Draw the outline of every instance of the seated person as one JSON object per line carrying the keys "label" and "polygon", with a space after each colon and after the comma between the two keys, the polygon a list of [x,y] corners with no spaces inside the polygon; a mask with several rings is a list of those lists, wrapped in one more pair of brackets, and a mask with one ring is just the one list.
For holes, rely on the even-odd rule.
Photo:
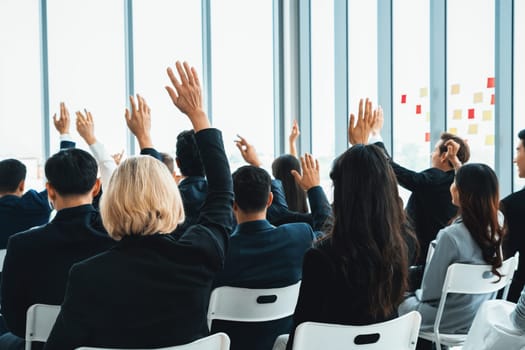
{"label": "seated person", "polygon": [[[0,222],[2,223],[0,227],[0,249],[6,249],[8,238],[14,233],[26,230],[30,228],[48,223],[52,209],[49,204],[47,190],[39,192],[31,189],[24,193],[25,189],[26,168],[23,163],[15,159],[5,159],[0,162]],[[60,134],[61,143],[60,144],[61,149],[74,148],[76,144],[69,138],[69,113],[64,103],[60,103],[60,118],[56,120],[56,114],[53,118],[55,127]]]}
{"label": "seated person", "polygon": [[[321,232],[315,233],[311,226],[305,223],[292,223],[275,227],[266,220],[266,211],[273,199],[270,189],[271,178],[264,169],[250,165],[239,168],[233,175],[234,192],[235,198],[233,207],[237,225],[231,236],[229,250],[226,256],[224,269],[217,275],[214,286],[228,286],[250,288],[277,288],[291,285],[301,280],[301,269],[304,252],[310,248],[317,235],[322,236]],[[291,316],[277,321],[243,323],[215,320],[212,324],[212,332],[226,332],[231,340],[231,350],[240,349],[266,350],[271,349],[276,337],[289,331],[291,326]],[[332,212],[320,183],[318,162],[307,154],[303,160],[303,175],[295,174],[302,191],[308,191],[314,219],[314,229],[319,231]]]}
{"label": "seated person", "polygon": [[[484,164],[473,163],[464,165],[458,169],[455,180],[450,189],[453,204],[458,206],[460,215],[454,220],[452,224],[442,229],[438,234],[434,253],[424,272],[421,289],[416,291],[415,295],[406,299],[398,308],[400,315],[415,310],[422,315],[421,331],[432,331],[445,277],[449,266],[454,263],[479,264],[488,264],[492,266],[492,272],[499,277],[501,275],[496,269],[502,265],[501,243],[505,233],[498,219],[498,204],[499,198],[498,181],[495,173],[491,168]],[[444,333],[455,333],[466,334],[469,329],[479,307],[483,302],[494,297],[494,293],[488,294],[451,294],[447,298],[440,325],[440,330]],[[425,340],[420,339],[418,343],[418,349],[424,349],[430,345],[425,345]]]}
{"label": "seated person", "polygon": [[[183,206],[177,186],[165,165],[149,157],[129,157],[115,171],[101,199],[101,213],[104,225],[112,238],[118,242],[112,249],[76,264],[71,268],[66,295],[60,312],[46,344],[45,350],[72,349],[80,346],[145,348],[164,347],[188,343],[208,335],[206,315],[212,283],[217,272],[222,268],[231,229],[230,222],[233,201],[232,180],[220,132],[212,128],[202,108],[201,91],[195,69],[177,61],[176,65],[180,78],[176,78],[171,69],[167,71],[176,90],[167,88],[174,103],[191,121],[208,179],[208,193],[197,223],[189,227],[178,240],[169,235],[184,218]],[[132,112],[126,112],[126,120],[141,145],[151,149],[150,124],[150,110],[142,97],[138,97],[138,108],[132,99]]]}
{"label": "seated person", "polygon": [[514,326],[518,329],[525,332],[525,286],[513,312],[511,313],[510,318]]}

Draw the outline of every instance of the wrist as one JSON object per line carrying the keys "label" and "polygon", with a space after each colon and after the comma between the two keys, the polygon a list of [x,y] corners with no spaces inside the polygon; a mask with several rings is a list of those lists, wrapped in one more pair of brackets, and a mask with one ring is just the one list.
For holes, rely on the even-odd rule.
{"label": "wrist", "polygon": [[194,131],[197,132],[203,129],[210,128],[211,126],[208,118],[206,114],[203,110],[199,109],[191,112],[188,112],[187,115],[189,118],[193,126]]}
{"label": "wrist", "polygon": [[89,146],[90,146],[96,143],[97,141],[95,137],[85,137],[84,139],[88,145]]}
{"label": "wrist", "polygon": [[150,136],[148,135],[143,135],[145,136],[137,137],[137,140],[139,144],[140,149],[149,148],[153,148],[153,144]]}

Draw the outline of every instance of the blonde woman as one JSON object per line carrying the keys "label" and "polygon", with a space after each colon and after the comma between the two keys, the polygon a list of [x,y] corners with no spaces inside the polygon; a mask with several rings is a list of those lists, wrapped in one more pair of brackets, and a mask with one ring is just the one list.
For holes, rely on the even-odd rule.
{"label": "blonde woman", "polygon": [[[111,178],[108,187],[101,200],[101,215],[109,234],[118,242],[115,248],[72,266],[65,299],[45,349],[73,349],[80,346],[151,348],[183,344],[208,335],[206,315],[212,281],[216,273],[222,266],[229,234],[231,230],[230,222],[233,197],[231,176],[220,132],[212,128],[202,108],[200,84],[195,69],[177,62],[178,79],[169,68],[168,73],[175,88],[166,87],[174,103],[191,120],[208,179],[208,193],[197,224],[190,226],[178,241],[169,235],[184,218],[183,206],[177,186],[166,166],[156,159],[146,156],[132,157],[122,162]],[[148,130],[149,110],[143,99],[139,98],[138,108],[127,114],[128,126],[133,117],[137,123],[147,127],[134,130]],[[143,146],[150,143],[148,132],[139,135]]]}

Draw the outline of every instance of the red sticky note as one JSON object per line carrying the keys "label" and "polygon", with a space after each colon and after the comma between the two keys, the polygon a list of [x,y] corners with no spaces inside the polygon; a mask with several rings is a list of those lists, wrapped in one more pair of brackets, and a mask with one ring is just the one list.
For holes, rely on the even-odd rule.
{"label": "red sticky note", "polygon": [[421,114],[421,105],[416,105],[416,114]]}
{"label": "red sticky note", "polygon": [[406,102],[407,95],[401,95],[401,103],[403,104],[407,103]]}
{"label": "red sticky note", "polygon": [[495,104],[495,94],[492,94],[491,96],[491,100],[490,104],[493,105]]}
{"label": "red sticky note", "polygon": [[495,79],[494,77],[490,77],[488,78],[487,79],[487,88],[494,88],[495,86]]}
{"label": "red sticky note", "polygon": [[430,132],[426,132],[425,135],[425,142],[430,142]]}
{"label": "red sticky note", "polygon": [[468,109],[468,119],[474,119],[475,115],[475,110],[473,109]]}

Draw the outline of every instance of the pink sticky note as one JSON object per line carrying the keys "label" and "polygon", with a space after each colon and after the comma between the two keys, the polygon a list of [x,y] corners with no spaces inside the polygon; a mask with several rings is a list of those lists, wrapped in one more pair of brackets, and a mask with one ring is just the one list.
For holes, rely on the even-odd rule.
{"label": "pink sticky note", "polygon": [[468,109],[468,119],[474,119],[475,117],[475,110],[473,109]]}
{"label": "pink sticky note", "polygon": [[494,77],[490,77],[488,78],[487,79],[487,88],[494,88],[495,86],[495,79]]}
{"label": "pink sticky note", "polygon": [[490,104],[493,105],[495,104],[495,94],[492,94],[491,96],[491,100]]}
{"label": "pink sticky note", "polygon": [[416,114],[421,114],[421,105],[416,105]]}
{"label": "pink sticky note", "polygon": [[405,95],[401,95],[401,103],[403,104],[407,103],[406,102],[407,95],[403,94]]}
{"label": "pink sticky note", "polygon": [[425,134],[425,142],[430,142],[430,134],[431,133],[427,132]]}

